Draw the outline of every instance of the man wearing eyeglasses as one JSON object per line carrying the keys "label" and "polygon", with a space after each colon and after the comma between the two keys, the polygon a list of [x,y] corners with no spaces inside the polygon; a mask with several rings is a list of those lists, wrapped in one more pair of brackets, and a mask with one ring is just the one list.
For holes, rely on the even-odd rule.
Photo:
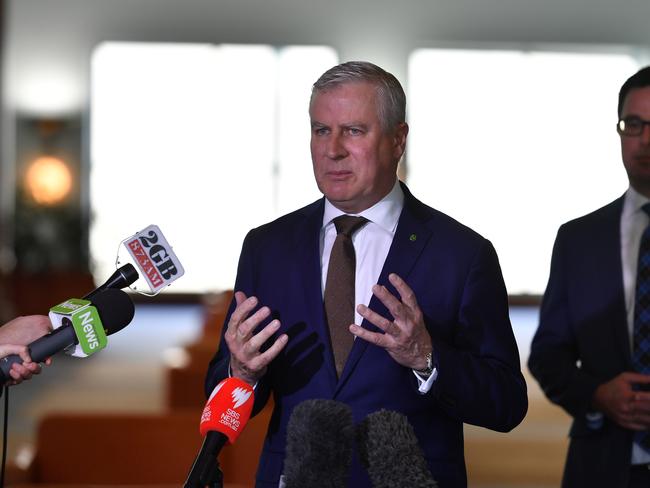
{"label": "man wearing eyeglasses", "polygon": [[532,343],[528,366],[550,400],[564,408],[574,419],[570,433],[571,439],[563,477],[563,487],[650,487],[650,67],[645,67],[629,78],[619,92],[617,131],[620,137],[623,164],[628,175],[629,187],[624,195],[603,208],[560,226],[554,248],[549,281],[542,303],[539,326]]}

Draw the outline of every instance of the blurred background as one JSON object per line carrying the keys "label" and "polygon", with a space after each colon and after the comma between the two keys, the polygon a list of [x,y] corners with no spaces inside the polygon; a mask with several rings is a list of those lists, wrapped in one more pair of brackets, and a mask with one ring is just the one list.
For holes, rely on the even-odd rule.
{"label": "blurred background", "polygon": [[[0,0],[1,77],[0,158],[0,318],[3,322],[17,315],[43,313],[66,298],[83,296],[114,272],[119,243],[150,224],[159,225],[185,268],[186,275],[156,298],[138,297],[134,322],[109,341],[109,348],[86,360],[61,356],[37,379],[10,390],[9,457],[25,469],[21,479],[25,483],[175,483],[185,476],[200,438],[194,430],[185,445],[178,440],[188,428],[196,430],[203,401],[202,375],[216,345],[243,238],[247,230],[319,198],[311,172],[307,107],[311,85],[322,72],[341,61],[364,59],[380,65],[400,78],[408,97],[409,144],[399,172],[416,196],[477,230],[493,242],[499,255],[511,300],[511,316],[524,368],[548,272],[552,245],[558,225],[621,196],[627,186],[615,131],[617,94],[622,81],[650,61],[649,4],[646,0],[567,0],[347,1],[271,0]],[[565,453],[568,416],[545,400],[534,382],[529,380],[530,412],[524,423],[508,436],[470,427],[466,431],[470,486],[557,487]],[[78,438],[66,438],[84,421],[103,426],[120,446],[136,446],[141,429],[145,450],[166,447],[185,469],[168,462],[171,479],[146,477],[128,450],[114,461],[125,470],[66,478],[64,465],[54,475],[47,462],[79,448]],[[261,427],[255,427],[245,454],[228,453],[222,464],[232,483],[250,484]],[[151,429],[169,432],[168,440],[154,440]]]}

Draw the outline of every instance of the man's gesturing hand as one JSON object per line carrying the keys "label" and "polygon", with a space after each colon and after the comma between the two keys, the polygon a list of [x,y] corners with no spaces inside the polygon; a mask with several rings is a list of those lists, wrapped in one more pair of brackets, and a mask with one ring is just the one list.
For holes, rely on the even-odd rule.
{"label": "man's gesturing hand", "polygon": [[393,273],[389,275],[389,280],[399,293],[400,299],[391,294],[384,286],[374,285],[373,292],[387,308],[393,317],[393,321],[388,320],[370,309],[364,305],[358,305],[357,310],[363,317],[383,331],[385,333],[374,333],[354,324],[350,326],[350,332],[362,339],[384,348],[396,362],[406,367],[416,370],[424,370],[427,366],[426,355],[432,351],[432,345],[431,338],[425,326],[423,316],[413,291],[398,275]]}
{"label": "man's gesturing hand", "polygon": [[242,291],[235,292],[236,307],[230,318],[225,335],[225,339],[231,354],[230,366],[232,375],[253,385],[259,381],[266,372],[268,364],[272,361],[287,344],[288,336],[284,334],[277,338],[271,347],[264,352],[259,352],[262,346],[279,328],[281,323],[277,320],[273,320],[257,334],[252,334],[257,326],[269,317],[270,313],[269,307],[263,307],[250,315],[257,305],[259,300],[255,297],[247,297]]}

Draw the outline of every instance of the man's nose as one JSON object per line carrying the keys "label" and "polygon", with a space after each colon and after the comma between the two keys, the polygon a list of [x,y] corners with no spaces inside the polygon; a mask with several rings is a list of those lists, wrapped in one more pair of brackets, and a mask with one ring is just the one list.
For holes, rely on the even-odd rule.
{"label": "man's nose", "polygon": [[327,154],[328,158],[336,160],[344,158],[348,154],[341,136],[336,134],[332,134],[328,141],[327,150]]}
{"label": "man's nose", "polygon": [[641,140],[644,145],[650,145],[650,123],[647,123],[643,126],[643,130],[640,136]]}

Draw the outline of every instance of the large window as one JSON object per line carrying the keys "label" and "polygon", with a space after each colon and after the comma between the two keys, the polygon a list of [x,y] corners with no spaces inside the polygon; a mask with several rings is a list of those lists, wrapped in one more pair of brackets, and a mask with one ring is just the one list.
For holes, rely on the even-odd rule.
{"label": "large window", "polygon": [[186,269],[186,275],[173,285],[173,291],[199,292],[232,287],[241,243],[247,230],[320,197],[312,176],[309,143],[308,101],[312,84],[322,72],[337,63],[337,55],[332,49],[324,47],[286,47],[222,45],[105,43],[96,50],[92,60],[91,141],[91,254],[97,281],[102,282],[113,272],[119,242],[150,224],[158,224]]}
{"label": "large window", "polygon": [[553,241],[558,227],[564,222],[602,206],[623,193],[627,187],[627,179],[621,163],[619,144],[615,129],[618,90],[623,81],[638,69],[637,63],[628,55],[532,51],[424,49],[414,52],[409,63],[409,113],[408,182],[414,193],[426,202],[475,229],[493,242],[499,255],[509,294],[542,293],[547,281]]}

